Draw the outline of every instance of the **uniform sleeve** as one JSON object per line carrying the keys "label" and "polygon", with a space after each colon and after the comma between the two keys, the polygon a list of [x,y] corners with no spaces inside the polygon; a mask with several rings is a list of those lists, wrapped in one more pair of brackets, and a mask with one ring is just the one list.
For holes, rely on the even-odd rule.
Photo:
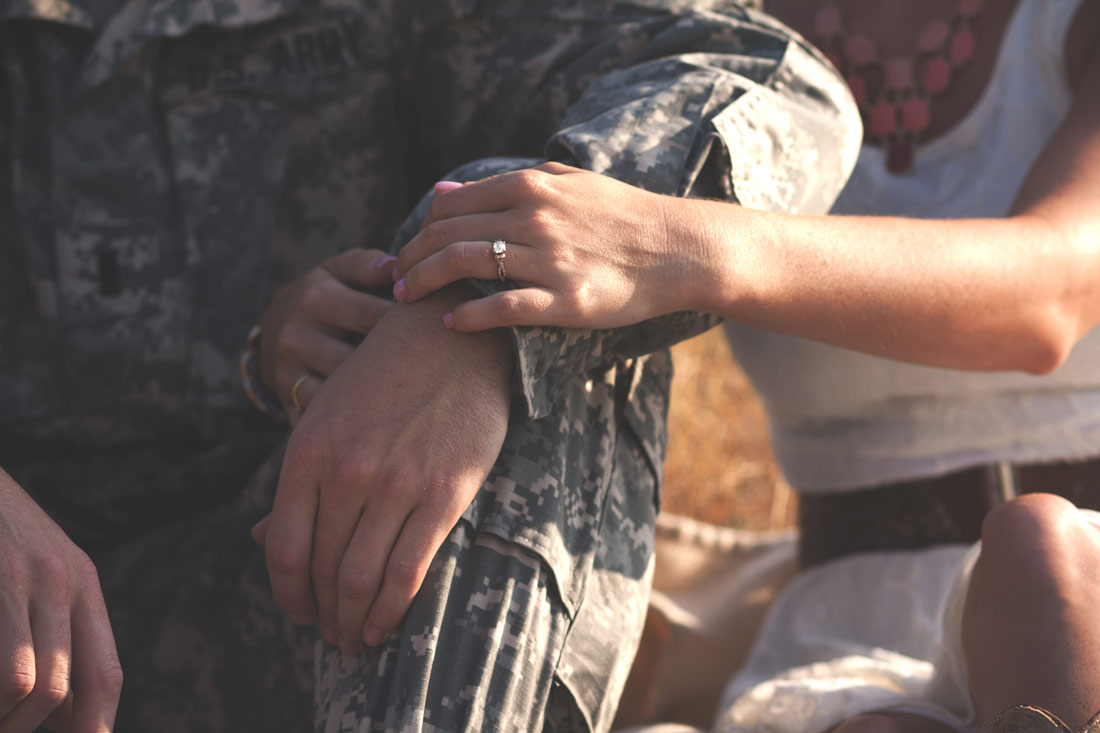
{"label": "uniform sleeve", "polygon": [[[773,19],[747,11],[725,13],[702,11],[679,14],[651,37],[626,67],[597,78],[568,110],[562,126],[546,144],[546,158],[597,172],[657,193],[728,200],[751,208],[811,214],[826,214],[852,171],[862,135],[858,113],[843,81],[820,55]],[[656,351],[713,327],[719,319],[702,313],[675,313],[620,329],[592,331],[551,327],[517,327],[512,329],[517,351],[517,385],[532,419],[547,415],[569,381],[629,358]],[[540,160],[488,159],[460,169],[451,180],[474,180],[486,175],[539,164]],[[509,287],[508,283],[475,280],[476,288],[487,294]]]}

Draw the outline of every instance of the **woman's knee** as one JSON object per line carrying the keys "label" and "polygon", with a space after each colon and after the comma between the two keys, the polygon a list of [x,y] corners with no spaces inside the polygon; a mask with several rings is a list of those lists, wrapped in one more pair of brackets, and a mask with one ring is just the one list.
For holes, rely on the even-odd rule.
{"label": "woman's knee", "polygon": [[1050,565],[1060,569],[1066,563],[1074,563],[1078,557],[1095,554],[1100,548],[1100,533],[1073,504],[1061,497],[1051,494],[1037,493],[1024,495],[994,508],[985,519],[982,529],[982,558],[1008,572],[1017,574]]}
{"label": "woman's knee", "polygon": [[1097,624],[1100,595],[1100,530],[1069,502],[1053,495],[1033,494],[1007,502],[990,513],[983,527],[982,548],[970,579],[962,621],[962,643],[971,695],[980,719],[986,720],[1012,705],[1027,704],[1041,705],[1079,726],[1096,710],[1100,679],[1100,628]]}
{"label": "woman's knee", "polygon": [[[991,597],[987,599],[999,606],[1008,593],[1015,598],[1032,594],[1051,594],[1061,598],[1081,592],[1093,584],[1081,582],[1100,574],[1100,531],[1072,504],[1063,498],[1049,494],[1028,494],[998,506],[986,517],[982,530],[982,546],[971,583],[971,593]],[[981,598],[973,598],[970,603],[980,602]]]}

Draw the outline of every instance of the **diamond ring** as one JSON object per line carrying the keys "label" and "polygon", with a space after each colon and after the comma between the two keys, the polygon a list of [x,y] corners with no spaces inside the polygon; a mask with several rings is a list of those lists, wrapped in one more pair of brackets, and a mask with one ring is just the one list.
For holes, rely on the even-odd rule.
{"label": "diamond ring", "polygon": [[496,261],[499,280],[506,281],[506,271],[504,265],[504,260],[507,255],[507,243],[503,240],[497,239],[492,242],[492,254]]}

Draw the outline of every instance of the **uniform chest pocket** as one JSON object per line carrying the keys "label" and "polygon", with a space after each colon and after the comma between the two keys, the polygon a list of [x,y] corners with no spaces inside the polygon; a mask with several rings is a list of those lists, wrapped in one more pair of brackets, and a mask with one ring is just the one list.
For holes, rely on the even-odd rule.
{"label": "uniform chest pocket", "polygon": [[385,104],[386,42],[367,14],[319,7],[237,27],[201,26],[175,38],[154,37],[83,96],[55,135],[55,202],[59,278],[67,352],[73,355],[69,369],[82,382],[71,402],[82,411],[124,404],[159,409],[236,407],[243,404],[235,363],[244,338],[279,281],[341,249],[363,243],[364,171],[373,170],[365,112],[374,104]]}
{"label": "uniform chest pocket", "polygon": [[236,398],[235,356],[245,334],[261,313],[275,286],[344,249],[366,244],[382,213],[397,207],[386,206],[387,185],[398,191],[401,156],[386,33],[378,18],[344,11],[320,11],[251,29],[197,33],[175,42],[164,56],[161,98],[173,179],[186,249],[194,261],[193,342],[199,358],[192,361],[191,385]]}

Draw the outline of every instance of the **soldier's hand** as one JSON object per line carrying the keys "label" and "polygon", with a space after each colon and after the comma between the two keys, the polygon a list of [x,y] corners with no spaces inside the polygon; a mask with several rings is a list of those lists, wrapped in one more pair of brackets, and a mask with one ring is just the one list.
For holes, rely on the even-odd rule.
{"label": "soldier's hand", "polygon": [[367,334],[392,303],[388,300],[365,293],[361,289],[392,285],[392,271],[395,259],[378,250],[353,249],[331,258],[280,290],[261,318],[260,376],[265,385],[278,396],[293,424],[323,382],[354,350],[352,343]]}
{"label": "soldier's hand", "polygon": [[41,725],[53,730],[80,733],[104,733],[112,729],[122,684],[122,674],[95,567],[91,561],[8,475],[0,470],[0,731],[7,733],[31,733]]}
{"label": "soldier's hand", "polygon": [[513,356],[509,333],[498,331],[464,335],[442,328],[440,315],[472,292],[460,285],[411,305],[396,305],[377,323],[362,345],[332,373],[291,435],[270,520],[265,529],[266,556],[276,602],[297,623],[318,622],[323,638],[352,654],[364,643],[377,646],[397,627],[422,582],[435,553],[483,483],[498,456],[507,429]]}

